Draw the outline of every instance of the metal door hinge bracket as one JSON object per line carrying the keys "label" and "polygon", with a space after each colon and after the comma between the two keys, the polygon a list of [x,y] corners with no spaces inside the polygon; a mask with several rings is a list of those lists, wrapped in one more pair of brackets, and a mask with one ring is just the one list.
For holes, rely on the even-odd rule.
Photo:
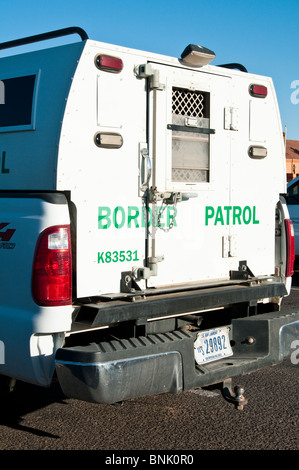
{"label": "metal door hinge bracket", "polygon": [[120,289],[122,293],[127,293],[132,295],[133,296],[139,295],[143,295],[144,293],[137,283],[132,273],[133,272],[128,271],[126,272],[122,272],[121,275],[121,289]]}
{"label": "metal door hinge bracket", "polygon": [[233,280],[247,280],[251,277],[254,277],[254,275],[247,265],[247,261],[240,261],[238,271],[230,271],[230,279]]}
{"label": "metal door hinge bracket", "polygon": [[165,85],[160,82],[160,74],[159,70],[154,68],[151,64],[143,64],[135,67],[135,73],[138,78],[147,78],[149,83],[149,87],[151,90],[155,89],[159,90],[163,90],[165,89]]}

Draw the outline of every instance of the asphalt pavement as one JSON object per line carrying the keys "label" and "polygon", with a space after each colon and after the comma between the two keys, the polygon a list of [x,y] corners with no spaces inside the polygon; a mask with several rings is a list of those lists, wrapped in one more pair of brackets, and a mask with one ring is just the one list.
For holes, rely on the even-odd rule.
{"label": "asphalt pavement", "polygon": [[[211,388],[188,391],[176,395],[165,394],[129,400],[121,405],[99,405],[66,398],[62,393],[57,383],[46,389],[31,385],[20,383],[15,392],[9,400],[0,404],[0,450],[100,450],[99,457],[106,464],[125,464],[134,467],[134,461],[110,461],[106,459],[121,457],[125,454],[139,456],[138,452],[145,450],[155,457],[165,451],[167,455],[189,455],[189,465],[192,457],[194,463],[199,451],[218,450],[268,451],[273,450],[299,450],[298,418],[299,406],[299,364],[293,364],[289,358],[282,363],[244,376],[236,377],[233,383],[243,385],[248,403],[241,412],[236,410],[234,406],[223,399],[219,391]],[[284,299],[283,306],[287,308],[299,306],[299,276],[296,274],[290,298]],[[148,462],[149,454],[145,456],[135,467]]]}

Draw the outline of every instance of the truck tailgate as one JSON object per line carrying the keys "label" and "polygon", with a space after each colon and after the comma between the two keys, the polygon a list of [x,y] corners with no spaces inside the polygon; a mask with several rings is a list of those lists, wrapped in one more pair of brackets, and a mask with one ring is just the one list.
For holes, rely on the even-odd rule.
{"label": "truck tailgate", "polygon": [[49,227],[64,224],[69,224],[69,213],[66,199],[63,194],[51,193],[46,194],[17,192],[11,193],[0,193],[0,338],[5,348],[5,359],[4,364],[0,364],[0,373],[14,376],[20,378],[25,377],[33,382],[42,383],[47,382],[50,368],[50,358],[54,352],[55,344],[52,334],[70,329],[71,321],[71,306],[55,307],[38,305],[34,300],[32,294],[32,277],[33,263],[37,241],[42,231]]}

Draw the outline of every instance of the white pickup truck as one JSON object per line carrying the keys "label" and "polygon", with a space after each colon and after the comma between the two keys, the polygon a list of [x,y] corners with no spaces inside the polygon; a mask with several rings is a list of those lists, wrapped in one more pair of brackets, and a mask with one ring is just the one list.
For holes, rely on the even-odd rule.
{"label": "white pickup truck", "polygon": [[281,361],[291,353],[291,342],[298,334],[299,310],[285,311],[280,309],[282,299],[290,293],[294,256],[294,237],[284,197],[286,190],[285,158],[280,116],[271,78],[250,74],[239,64],[210,65],[216,55],[210,50],[196,45],[188,45],[178,59],[90,40],[81,28],[68,28],[0,44],[2,50],[72,34],[80,34],[80,41],[0,58],[0,333],[2,382],[24,381],[47,387],[56,376],[66,396],[99,403],[112,403],[143,395],[180,391],[217,383],[226,385],[229,399],[242,406],[244,397],[240,390],[231,390],[231,378]]}

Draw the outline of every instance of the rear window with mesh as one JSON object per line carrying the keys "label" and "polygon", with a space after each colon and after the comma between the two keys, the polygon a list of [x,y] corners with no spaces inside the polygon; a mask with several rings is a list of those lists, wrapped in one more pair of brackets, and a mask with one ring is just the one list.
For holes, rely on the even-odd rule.
{"label": "rear window with mesh", "polygon": [[196,183],[209,181],[209,135],[204,133],[192,132],[192,127],[197,128],[209,128],[210,124],[209,113],[210,106],[208,93],[180,88],[172,88],[172,124],[186,128],[186,130],[178,130],[174,129],[172,133],[172,181],[177,182],[181,182]]}

